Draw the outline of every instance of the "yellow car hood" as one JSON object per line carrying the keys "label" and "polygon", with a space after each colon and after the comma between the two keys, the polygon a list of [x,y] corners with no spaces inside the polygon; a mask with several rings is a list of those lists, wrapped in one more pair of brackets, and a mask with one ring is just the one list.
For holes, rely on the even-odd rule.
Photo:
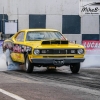
{"label": "yellow car hood", "polygon": [[32,41],[30,42],[25,43],[29,46],[30,46],[34,48],[84,48],[84,46],[77,44],[72,43],[64,44],[42,44],[42,41],[33,41],[35,42]]}

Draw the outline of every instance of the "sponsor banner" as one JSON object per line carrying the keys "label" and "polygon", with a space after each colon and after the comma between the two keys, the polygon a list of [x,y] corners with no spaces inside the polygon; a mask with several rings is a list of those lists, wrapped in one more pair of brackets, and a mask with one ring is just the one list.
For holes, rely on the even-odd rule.
{"label": "sponsor banner", "polygon": [[82,41],[82,43],[83,47],[84,46],[86,50],[86,54],[89,55],[100,55],[100,41],[95,41],[86,40]]}
{"label": "sponsor banner", "polygon": [[3,53],[2,44],[3,44],[3,40],[0,40],[0,54]]}
{"label": "sponsor banner", "polygon": [[100,0],[80,0],[79,5],[79,12],[80,16],[85,15],[100,15]]}

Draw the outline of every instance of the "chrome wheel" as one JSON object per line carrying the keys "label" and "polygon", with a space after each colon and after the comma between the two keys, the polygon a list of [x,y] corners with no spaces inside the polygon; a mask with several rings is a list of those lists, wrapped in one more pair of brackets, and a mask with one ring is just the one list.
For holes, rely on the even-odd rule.
{"label": "chrome wheel", "polygon": [[28,66],[29,66],[28,62],[28,58],[26,58],[26,67],[25,65],[26,69],[26,72],[28,70]]}
{"label": "chrome wheel", "polygon": [[31,63],[27,55],[26,54],[25,61],[25,71],[28,73],[32,73],[33,71],[33,67],[34,69],[33,63]]}

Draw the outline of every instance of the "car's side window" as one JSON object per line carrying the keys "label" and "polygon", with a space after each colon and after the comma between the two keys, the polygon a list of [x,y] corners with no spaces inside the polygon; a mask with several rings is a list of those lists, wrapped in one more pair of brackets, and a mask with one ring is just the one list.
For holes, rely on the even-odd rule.
{"label": "car's side window", "polygon": [[16,40],[17,41],[24,41],[24,32],[21,32],[17,35]]}

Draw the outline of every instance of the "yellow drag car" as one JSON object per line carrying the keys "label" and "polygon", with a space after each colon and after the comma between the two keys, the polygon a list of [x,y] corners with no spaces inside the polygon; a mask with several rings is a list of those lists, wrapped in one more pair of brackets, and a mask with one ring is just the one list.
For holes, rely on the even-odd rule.
{"label": "yellow drag car", "polygon": [[40,67],[42,67],[40,66],[49,68],[48,67],[52,66],[56,68],[56,67],[60,67],[64,65],[65,66],[70,66],[72,73],[78,73],[80,69],[80,63],[84,61],[85,50],[83,46],[78,44],[72,43],[69,42],[58,30],[50,29],[24,29],[26,30],[22,30],[15,34],[10,38],[4,41],[3,46],[3,50],[9,49],[11,54],[11,59],[16,62],[21,63],[23,63],[25,67],[25,71],[29,73],[31,73],[33,70],[34,66]]}

